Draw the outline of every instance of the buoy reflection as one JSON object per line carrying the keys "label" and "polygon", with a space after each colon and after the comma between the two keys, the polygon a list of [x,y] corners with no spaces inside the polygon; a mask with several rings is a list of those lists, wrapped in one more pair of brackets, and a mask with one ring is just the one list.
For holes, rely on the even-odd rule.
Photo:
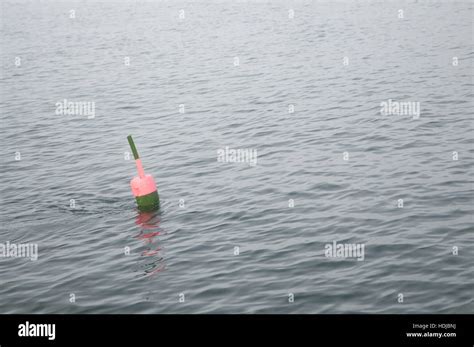
{"label": "buoy reflection", "polygon": [[141,277],[151,277],[164,270],[165,266],[164,259],[162,255],[162,249],[158,244],[160,235],[162,235],[162,231],[160,227],[160,212],[158,211],[145,212],[137,211],[136,224],[139,228],[139,233],[134,237],[141,241],[143,250],[140,253],[140,258],[138,261],[138,266]]}

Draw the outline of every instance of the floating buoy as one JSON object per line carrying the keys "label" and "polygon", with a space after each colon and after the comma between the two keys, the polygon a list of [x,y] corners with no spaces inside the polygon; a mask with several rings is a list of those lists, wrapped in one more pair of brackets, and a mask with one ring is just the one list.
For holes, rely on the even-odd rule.
{"label": "floating buoy", "polygon": [[139,210],[144,211],[149,211],[154,210],[159,208],[159,198],[155,181],[151,175],[145,173],[139,156],[133,140],[131,134],[127,138],[131,148],[135,161],[137,168],[138,173],[138,177],[134,177],[130,182],[132,192],[136,200]]}

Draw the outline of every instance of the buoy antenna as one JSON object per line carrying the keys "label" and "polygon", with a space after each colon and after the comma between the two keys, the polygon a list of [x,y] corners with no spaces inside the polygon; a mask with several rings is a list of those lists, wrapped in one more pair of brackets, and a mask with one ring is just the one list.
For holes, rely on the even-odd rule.
{"label": "buoy antenna", "polygon": [[130,134],[127,138],[133,154],[135,160],[139,159],[139,156],[135,145],[131,135]]}

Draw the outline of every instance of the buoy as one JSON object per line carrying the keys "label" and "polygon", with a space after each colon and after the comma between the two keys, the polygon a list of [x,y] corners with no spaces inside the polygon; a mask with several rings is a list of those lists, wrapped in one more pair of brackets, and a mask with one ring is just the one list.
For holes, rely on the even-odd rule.
{"label": "buoy", "polygon": [[133,194],[136,199],[137,204],[140,211],[149,211],[154,210],[159,208],[159,198],[155,181],[151,175],[145,173],[139,156],[133,140],[131,134],[127,138],[131,148],[135,161],[137,168],[138,173],[138,177],[134,177],[130,182],[131,189]]}

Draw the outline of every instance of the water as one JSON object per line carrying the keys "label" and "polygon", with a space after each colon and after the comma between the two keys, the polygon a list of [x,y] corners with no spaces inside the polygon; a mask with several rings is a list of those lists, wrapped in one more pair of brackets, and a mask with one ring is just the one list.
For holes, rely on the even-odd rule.
{"label": "water", "polygon": [[[38,261],[21,258],[0,258],[0,313],[474,313],[473,142],[472,130],[473,88],[472,3],[413,2],[384,4],[375,2],[310,3],[116,2],[2,2],[1,194],[0,243],[38,243]],[[159,213],[138,214],[128,183],[135,174],[134,162],[126,159],[128,134],[133,135],[147,172],[152,173],[158,183],[162,207]],[[217,149],[228,147],[258,150],[258,165],[217,162]],[[326,258],[325,245],[334,242],[364,244],[365,260]],[[407,115],[381,115],[380,103],[389,99],[420,102],[420,119]],[[95,102],[95,117],[55,114],[56,103],[63,100]],[[398,18],[400,8],[404,8],[403,19]]]}

